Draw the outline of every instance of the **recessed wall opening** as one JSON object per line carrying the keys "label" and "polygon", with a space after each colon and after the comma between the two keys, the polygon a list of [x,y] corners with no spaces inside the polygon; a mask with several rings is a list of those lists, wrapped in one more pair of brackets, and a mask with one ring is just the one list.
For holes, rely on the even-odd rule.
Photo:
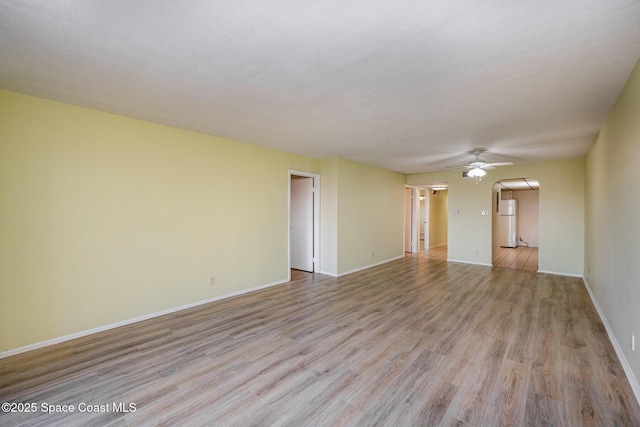
{"label": "recessed wall opening", "polygon": [[294,171],[289,171],[289,279],[296,271],[313,273],[319,271],[319,203],[320,175]]}
{"label": "recessed wall opening", "polygon": [[539,196],[540,186],[537,180],[529,178],[514,178],[497,181],[493,186],[492,201],[492,262],[494,266],[529,270],[538,271],[539,245]]}
{"label": "recessed wall opening", "polygon": [[448,183],[431,184],[405,188],[405,255],[442,260],[446,261],[448,253]]}

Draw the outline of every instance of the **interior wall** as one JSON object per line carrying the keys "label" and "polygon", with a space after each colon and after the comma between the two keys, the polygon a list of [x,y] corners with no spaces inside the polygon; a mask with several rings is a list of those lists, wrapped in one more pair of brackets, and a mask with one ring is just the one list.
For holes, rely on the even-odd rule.
{"label": "interior wall", "polygon": [[286,153],[0,90],[0,352],[259,286],[287,280],[287,191],[289,169],[320,173],[320,161]]}
{"label": "interior wall", "polygon": [[0,90],[0,242],[0,351],[6,351],[238,292],[287,280],[287,210],[289,169],[321,174],[321,271],[337,275],[402,256],[403,192],[405,178],[402,174],[336,158],[320,161],[274,150]]}
{"label": "interior wall", "polygon": [[368,266],[404,256],[403,240],[404,220],[404,193],[405,175],[343,159],[337,159],[338,167],[338,275]]}
{"label": "interior wall", "polygon": [[338,158],[331,158],[321,162],[321,210],[320,234],[321,238],[320,253],[320,267],[322,273],[334,276],[338,275],[338,166]]}
{"label": "interior wall", "polygon": [[448,213],[447,209],[448,203],[448,194],[447,190],[441,190],[437,191],[429,191],[429,220],[429,247],[439,246],[447,243],[448,235]]}
{"label": "interior wall", "polygon": [[539,204],[539,270],[559,274],[582,275],[584,263],[584,157],[545,162],[536,162],[500,167],[488,172],[487,176],[477,182],[471,178],[462,178],[460,171],[447,171],[407,175],[407,185],[420,185],[433,182],[448,182],[448,256],[450,260],[487,265],[492,265],[492,215],[482,216],[482,211],[492,212],[493,185],[497,180],[526,177],[540,181]]}
{"label": "interior wall", "polygon": [[412,241],[412,202],[412,188],[405,188],[404,191],[404,252],[410,253],[412,250],[411,239]]}
{"label": "interior wall", "polygon": [[[587,207],[586,234],[585,277],[600,307],[610,326],[634,376],[636,397],[640,400],[640,388],[637,383],[640,378],[640,265],[638,261],[640,252],[640,172],[638,165],[640,156],[640,66],[639,62],[601,128],[597,139],[590,149],[586,160],[586,203]],[[631,334],[636,336],[636,351],[631,350]]]}
{"label": "interior wall", "polygon": [[492,235],[492,263],[496,260],[500,253],[499,226],[499,215],[498,206],[501,196],[501,186],[499,183],[495,183],[492,188],[492,194],[491,211]]}

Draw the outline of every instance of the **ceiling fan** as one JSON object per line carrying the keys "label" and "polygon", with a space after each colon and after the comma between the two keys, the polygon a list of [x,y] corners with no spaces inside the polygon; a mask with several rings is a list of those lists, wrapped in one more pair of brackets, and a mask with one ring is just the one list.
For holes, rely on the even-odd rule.
{"label": "ceiling fan", "polygon": [[486,175],[486,170],[491,170],[496,168],[494,167],[513,165],[513,162],[500,162],[488,163],[483,161],[479,159],[479,156],[487,150],[485,149],[476,149],[468,152],[475,155],[475,160],[466,165],[460,166],[453,166],[447,167],[462,170],[468,170],[467,176],[472,177],[478,178],[482,177]]}

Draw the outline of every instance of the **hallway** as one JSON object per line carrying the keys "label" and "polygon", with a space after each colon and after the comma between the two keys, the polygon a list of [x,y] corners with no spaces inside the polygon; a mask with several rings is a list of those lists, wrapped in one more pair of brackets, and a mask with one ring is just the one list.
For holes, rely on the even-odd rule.
{"label": "hallway", "polygon": [[[443,244],[432,247],[428,249],[424,249],[417,253],[410,253],[406,252],[405,255],[408,256],[434,260],[447,261],[448,248],[447,244]],[[424,240],[420,240],[421,247],[425,247],[423,245]]]}

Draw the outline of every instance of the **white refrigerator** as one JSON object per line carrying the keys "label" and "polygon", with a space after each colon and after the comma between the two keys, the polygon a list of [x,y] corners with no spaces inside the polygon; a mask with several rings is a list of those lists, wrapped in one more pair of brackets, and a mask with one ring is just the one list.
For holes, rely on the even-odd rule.
{"label": "white refrigerator", "polygon": [[501,200],[499,208],[499,243],[501,247],[505,247],[514,248],[518,246],[518,228],[517,205],[517,200]]}

